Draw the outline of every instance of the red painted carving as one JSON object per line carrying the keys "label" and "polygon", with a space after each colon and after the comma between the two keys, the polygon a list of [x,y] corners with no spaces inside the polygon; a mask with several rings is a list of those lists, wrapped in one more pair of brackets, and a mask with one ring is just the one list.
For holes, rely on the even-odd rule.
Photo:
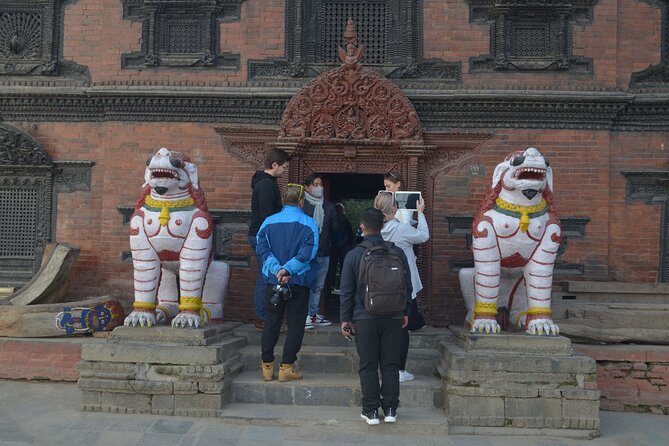
{"label": "red painted carving", "polygon": [[419,118],[412,104],[396,85],[380,74],[362,66],[363,48],[356,45],[356,34],[353,22],[350,18],[344,36],[346,50],[339,47],[339,54],[342,64],[339,68],[323,74],[304,87],[289,103],[282,117],[279,140],[306,139],[337,142],[341,140],[352,141],[369,140],[421,144],[423,140]]}

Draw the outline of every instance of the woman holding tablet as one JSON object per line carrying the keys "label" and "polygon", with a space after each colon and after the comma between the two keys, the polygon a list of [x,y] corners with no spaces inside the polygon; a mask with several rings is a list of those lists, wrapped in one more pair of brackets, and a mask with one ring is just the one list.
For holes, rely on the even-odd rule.
{"label": "woman holding tablet", "polygon": [[418,272],[413,245],[426,242],[429,238],[429,229],[424,215],[425,205],[424,201],[420,196],[416,205],[418,215],[418,223],[416,228],[408,224],[402,223],[395,218],[397,210],[394,191],[379,191],[373,206],[384,214],[384,225],[380,233],[384,240],[392,242],[404,251],[410,268],[412,287],[412,304],[409,316],[409,324],[403,329],[401,346],[400,371],[400,382],[413,380],[414,376],[405,370],[409,344],[409,328],[412,318],[418,316],[418,311],[415,299],[417,294],[423,287]]}

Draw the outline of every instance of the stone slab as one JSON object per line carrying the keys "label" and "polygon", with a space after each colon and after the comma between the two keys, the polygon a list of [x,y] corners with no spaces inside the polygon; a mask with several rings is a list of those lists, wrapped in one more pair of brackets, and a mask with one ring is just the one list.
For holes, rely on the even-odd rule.
{"label": "stone slab", "polygon": [[7,298],[12,305],[47,304],[65,301],[69,285],[69,275],[80,253],[80,249],[71,245],[65,244],[50,244],[45,252],[40,269],[26,285]]}
{"label": "stone slab", "polygon": [[563,355],[570,356],[573,352],[570,340],[563,336],[533,336],[522,333],[514,333],[504,332],[497,334],[472,334],[462,327],[456,326],[448,327],[454,334],[458,344],[465,352],[479,352],[508,353],[516,355],[535,355],[539,354],[550,355]]}
{"label": "stone slab", "polygon": [[57,337],[66,336],[65,332],[59,330],[56,326],[55,317],[66,306],[70,307],[89,306],[111,300],[111,296],[101,296],[94,298],[75,302],[48,304],[22,305],[4,305],[0,306],[0,337],[15,337],[19,338],[38,337]]}
{"label": "stone slab", "polygon": [[115,328],[108,337],[108,342],[113,343],[136,343],[159,344],[173,344],[189,346],[204,346],[213,344],[228,336],[232,336],[232,330],[242,323],[228,322],[213,325],[200,329],[193,329],[173,328],[169,326],[139,327],[127,327],[123,326]]}
{"label": "stone slab", "polygon": [[100,361],[134,363],[167,364],[204,365],[218,364],[221,360],[221,349],[210,346],[191,346],[187,348],[177,345],[123,344],[106,343],[97,345],[83,345],[81,359],[87,361]]}
{"label": "stone slab", "polygon": [[468,352],[453,343],[441,342],[440,347],[442,359],[448,363],[450,368],[461,370],[468,370],[498,372],[525,372],[529,369],[533,372],[550,373],[594,373],[596,369],[596,361],[583,354],[576,354],[569,356],[560,355],[554,356],[538,354],[517,355],[505,352]]}

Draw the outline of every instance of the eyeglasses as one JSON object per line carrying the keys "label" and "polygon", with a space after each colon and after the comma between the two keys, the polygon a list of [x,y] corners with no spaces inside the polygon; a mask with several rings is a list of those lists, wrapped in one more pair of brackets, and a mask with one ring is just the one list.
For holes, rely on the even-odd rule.
{"label": "eyeglasses", "polygon": [[285,163],[279,166],[282,167],[285,169],[288,169],[289,165],[289,163]]}
{"label": "eyeglasses", "polygon": [[287,187],[296,187],[300,189],[298,200],[301,199],[304,193],[304,186],[301,184],[293,183],[289,183],[288,182]]}

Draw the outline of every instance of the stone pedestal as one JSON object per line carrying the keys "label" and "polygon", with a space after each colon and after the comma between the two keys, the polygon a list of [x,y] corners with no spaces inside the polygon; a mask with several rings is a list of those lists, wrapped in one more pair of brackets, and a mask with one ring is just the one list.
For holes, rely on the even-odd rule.
{"label": "stone pedestal", "polygon": [[106,343],[84,345],[77,368],[80,374],[78,385],[82,392],[82,408],[86,411],[94,411],[196,416],[218,416],[223,406],[231,400],[231,378],[243,368],[238,350],[246,345],[246,340],[233,336],[232,330],[238,323],[225,323],[201,329],[178,329],[167,327],[138,328],[134,327],[118,327],[109,336]]}
{"label": "stone pedestal", "polygon": [[538,337],[515,333],[503,333],[495,335],[473,335],[461,328],[451,328],[455,335],[454,340],[442,342],[440,347],[442,358],[438,368],[444,382],[445,408],[451,433],[534,435],[553,435],[586,438],[591,438],[599,435],[599,392],[597,388],[595,361],[587,356],[573,353],[570,340],[564,337]]}

